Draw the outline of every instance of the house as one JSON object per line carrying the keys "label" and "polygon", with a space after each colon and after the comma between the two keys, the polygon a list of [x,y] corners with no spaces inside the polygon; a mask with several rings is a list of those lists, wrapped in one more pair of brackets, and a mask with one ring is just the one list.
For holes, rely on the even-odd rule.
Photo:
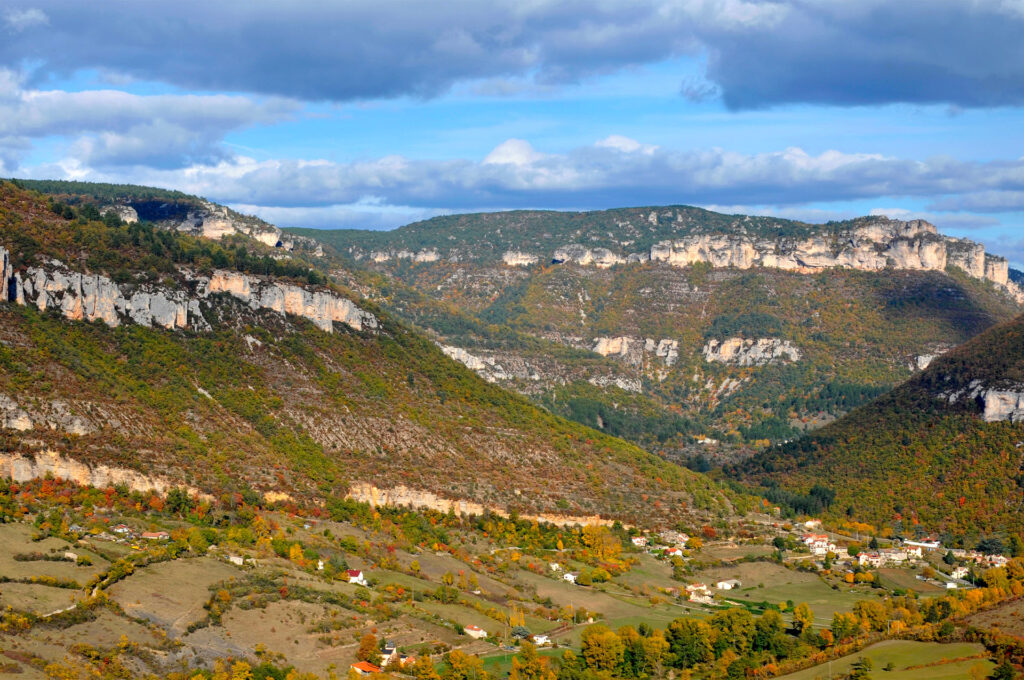
{"label": "house", "polygon": [[381,669],[380,667],[365,661],[361,661],[356,663],[351,664],[350,668],[358,674],[362,676],[381,673]]}
{"label": "house", "polygon": [[689,601],[704,604],[713,604],[713,597],[707,585],[702,583],[694,583],[686,586]]}
{"label": "house", "polygon": [[680,557],[684,554],[680,548],[672,547],[664,550],[663,555],[667,557],[676,557],[676,556]]}
{"label": "house", "polygon": [[125,536],[133,534],[131,528],[123,524],[119,524],[112,528],[112,531],[117,534]]}
{"label": "house", "polygon": [[381,652],[381,666],[386,667],[397,661],[399,659],[399,655],[397,645],[392,641],[386,641]]}
{"label": "house", "polygon": [[820,529],[822,525],[821,521],[817,519],[809,519],[803,523],[804,528],[808,530]]}
{"label": "house", "polygon": [[904,540],[904,545],[912,547],[918,547],[925,551],[936,550],[941,547],[941,543],[934,537],[928,537],[919,541],[908,540]]}
{"label": "house", "polygon": [[475,639],[485,639],[487,636],[487,632],[483,629],[477,626],[471,624],[464,627],[465,634]]}
{"label": "house", "polygon": [[576,572],[568,572],[563,575],[562,579],[572,584],[576,584],[577,578],[579,574]]}
{"label": "house", "polygon": [[952,581],[949,581],[945,583],[945,587],[947,590],[956,589],[958,588],[958,584]]}
{"label": "house", "polygon": [[363,586],[367,586],[368,584],[364,577],[363,571],[357,570],[347,570],[347,578],[349,583],[358,585]]}
{"label": "house", "polygon": [[636,536],[631,538],[631,542],[635,547],[642,548],[648,546],[648,541],[647,537],[643,536]]}
{"label": "house", "polygon": [[228,561],[232,564],[238,566],[244,566],[244,558],[240,556],[236,555],[228,555]]}
{"label": "house", "polygon": [[969,568],[962,566],[958,566],[953,569],[950,574],[953,579],[966,579],[969,574]]}
{"label": "house", "polygon": [[165,531],[149,532],[142,532],[141,536],[143,539],[150,540],[167,540],[170,538],[169,533]]}
{"label": "house", "polygon": [[905,551],[897,549],[884,549],[877,551],[885,564],[901,564],[905,562],[909,559],[909,555]]}
{"label": "house", "polygon": [[909,559],[923,559],[923,550],[921,546],[909,546],[904,542],[903,551],[905,552]]}
{"label": "house", "polygon": [[405,654],[401,654],[399,658],[399,664],[403,667],[411,666],[416,663],[417,657],[414,655]]}
{"label": "house", "polygon": [[883,566],[884,562],[884,558],[880,554],[875,552],[869,553],[860,552],[857,557],[859,566],[868,566],[877,568]]}
{"label": "house", "polygon": [[552,643],[551,642],[549,636],[541,634],[537,634],[532,636],[533,643],[537,646],[544,646]]}
{"label": "house", "polygon": [[552,571],[556,572],[561,570],[561,568],[562,568],[560,564],[556,562],[557,563],[551,563],[550,566],[551,571]]}
{"label": "house", "polygon": [[719,590],[730,590],[740,588],[742,584],[740,580],[734,579],[728,579],[716,583],[716,588]]}

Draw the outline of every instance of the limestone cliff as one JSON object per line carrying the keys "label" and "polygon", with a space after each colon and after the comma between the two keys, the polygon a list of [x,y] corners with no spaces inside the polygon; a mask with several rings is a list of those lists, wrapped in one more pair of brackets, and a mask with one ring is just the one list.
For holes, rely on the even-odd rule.
{"label": "limestone cliff", "polygon": [[987,422],[1009,421],[1014,422],[1024,422],[1024,385],[1001,385],[994,387],[979,379],[975,379],[962,389],[940,393],[938,398],[947,400],[951,404],[967,401],[974,401],[982,408],[982,418]]}
{"label": "limestone cliff", "polygon": [[489,382],[495,382],[513,380],[526,380],[535,381],[540,380],[540,375],[535,369],[522,360],[510,362],[508,356],[504,360],[490,356],[479,356],[459,347],[441,344],[440,348],[448,357],[463,364]]}
{"label": "limestone cliff", "polygon": [[41,312],[52,308],[70,320],[101,321],[115,327],[126,321],[174,330],[190,329],[197,331],[210,330],[201,306],[210,304],[210,294],[227,293],[247,303],[253,309],[265,309],[306,318],[326,332],[332,332],[334,322],[343,323],[356,330],[376,329],[378,321],[374,315],[361,309],[348,299],[326,290],[311,291],[299,286],[234,272],[217,270],[211,278],[193,276],[190,272],[182,270],[182,275],[194,284],[195,292],[147,284],[119,284],[100,274],[85,274],[71,270],[60,261],[50,260],[42,266],[30,267],[21,272],[14,272],[7,249],[0,247],[0,266],[5,284],[0,300],[37,307]]}
{"label": "limestone cliff", "polygon": [[703,355],[706,361],[723,363],[744,366],[758,366],[773,363],[792,362],[799,361],[801,357],[801,352],[787,340],[772,338],[751,339],[747,338],[734,337],[721,340],[713,339],[708,341],[703,348]]}

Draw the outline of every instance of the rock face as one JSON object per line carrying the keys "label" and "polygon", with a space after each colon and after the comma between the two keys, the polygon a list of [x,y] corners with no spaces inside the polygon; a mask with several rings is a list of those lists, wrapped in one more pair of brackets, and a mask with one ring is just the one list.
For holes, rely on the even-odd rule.
{"label": "rock face", "polygon": [[185,292],[150,286],[120,286],[103,275],[91,275],[70,271],[59,261],[51,260],[45,267],[29,267],[23,275],[13,274],[9,277],[7,301],[36,306],[41,311],[56,309],[69,320],[101,320],[111,326],[119,326],[124,318],[145,326],[158,326],[169,329],[207,328],[197,300],[190,300]]}
{"label": "rock face", "polygon": [[512,266],[530,266],[536,264],[539,258],[535,255],[530,254],[518,251],[507,251],[502,255],[502,260],[505,265]]}
{"label": "rock face", "polygon": [[393,259],[396,260],[408,259],[418,263],[427,263],[439,261],[441,257],[440,253],[434,248],[429,248],[418,251],[414,251],[403,249],[396,251],[374,251],[370,256],[374,262],[385,262]]}
{"label": "rock face", "polygon": [[982,393],[981,397],[984,403],[983,419],[987,422],[1008,421],[1016,423],[1024,421],[1024,387],[1019,390],[1001,390],[991,389]]}
{"label": "rock face", "polygon": [[18,431],[24,431],[32,429],[34,425],[32,420],[27,411],[21,408],[17,402],[6,395],[0,393],[0,429],[10,429]]}
{"label": "rock face", "polygon": [[248,219],[231,211],[226,207],[203,200],[198,208],[189,211],[184,219],[172,226],[179,231],[217,240],[229,235],[240,234],[253,238],[271,247],[281,247],[292,250],[291,238],[283,238],[282,231],[276,227],[255,219]]}
{"label": "rock face", "polygon": [[492,357],[474,355],[463,348],[441,344],[440,347],[446,356],[461,363],[489,382],[496,382],[516,379],[536,381],[541,379],[539,373],[523,361],[510,362]]}
{"label": "rock face", "polygon": [[[0,476],[7,477],[16,482],[24,482],[50,475],[59,478],[69,480],[84,486],[92,486],[102,489],[121,484],[125,485],[132,491],[166,494],[170,489],[180,485],[162,477],[143,474],[133,470],[99,465],[92,466],[65,457],[58,452],[47,450],[29,456],[13,453],[0,453]],[[184,487],[191,495],[210,500],[212,496],[200,493],[196,488]]]}
{"label": "rock face", "polygon": [[799,361],[802,353],[788,341],[776,338],[748,339],[737,337],[721,340],[713,339],[708,341],[703,350],[703,355],[706,361],[745,366],[759,366],[774,363],[792,362]]}
{"label": "rock face", "polygon": [[343,323],[356,330],[376,329],[378,324],[374,315],[361,309],[352,302],[329,291],[311,291],[295,285],[281,283],[235,272],[216,271],[212,278],[195,278],[197,295],[192,296],[186,291],[157,286],[116,283],[107,277],[70,271],[62,262],[52,260],[41,267],[30,267],[20,274],[13,271],[8,251],[0,247],[0,262],[4,284],[0,300],[23,305],[33,305],[41,311],[54,309],[70,320],[100,320],[115,328],[127,320],[145,326],[157,326],[172,330],[190,329],[202,332],[210,328],[202,312],[201,302],[206,302],[212,293],[227,293],[246,302],[254,309],[267,309],[308,319],[326,332],[333,332],[333,322]]}
{"label": "rock face", "polygon": [[341,322],[356,330],[377,329],[377,318],[372,314],[364,311],[349,300],[325,291],[310,291],[298,286],[268,281],[236,272],[218,270],[200,289],[201,296],[206,297],[212,293],[227,293],[247,303],[254,309],[268,309],[283,314],[289,314],[306,318],[326,332],[333,332],[333,322]]}
{"label": "rock face", "polygon": [[124,222],[130,224],[138,222],[139,218],[137,211],[130,205],[117,204],[104,207],[100,210],[101,215],[106,215],[111,212],[115,214]]}
{"label": "rock face", "polygon": [[[407,507],[417,509],[429,509],[444,513],[452,512],[462,515],[481,515],[487,512],[503,517],[509,517],[508,512],[503,508],[465,500],[454,500],[441,497],[433,493],[404,486],[382,489],[365,482],[354,482],[350,486],[347,498],[369,504],[373,507]],[[590,525],[611,526],[613,521],[596,516],[573,516],[541,513],[537,515],[518,515],[523,519],[545,522],[558,526]]]}

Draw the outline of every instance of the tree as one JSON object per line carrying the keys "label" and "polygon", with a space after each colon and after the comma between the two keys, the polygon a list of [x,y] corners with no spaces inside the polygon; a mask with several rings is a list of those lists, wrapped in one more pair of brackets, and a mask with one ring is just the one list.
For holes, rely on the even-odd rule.
{"label": "tree", "polygon": [[378,648],[377,638],[371,633],[366,633],[360,640],[359,646],[356,655],[357,659],[380,666],[381,658]]}
{"label": "tree", "polygon": [[993,680],[1014,680],[1016,673],[1014,666],[1010,663],[1008,659],[1004,659],[999,665],[994,668],[992,673],[989,677]]}
{"label": "tree", "polygon": [[793,628],[797,635],[801,634],[805,631],[810,629],[814,620],[814,616],[809,606],[805,603],[800,603],[794,608],[793,615]]}
{"label": "tree", "polygon": [[447,667],[441,675],[441,680],[490,680],[490,675],[483,668],[483,661],[477,657],[468,655],[459,650],[453,650],[444,656]]}
{"label": "tree", "polygon": [[428,655],[419,655],[412,666],[405,669],[406,673],[410,674],[418,680],[440,680],[440,677],[435,668],[433,663]]}
{"label": "tree", "polygon": [[943,562],[948,565],[953,565],[956,561],[955,557],[951,551],[947,551],[943,557]]}
{"label": "tree", "polygon": [[610,672],[616,669],[622,662],[624,653],[624,646],[622,640],[605,625],[595,624],[584,629],[581,639],[581,651],[588,667],[593,670]]}
{"label": "tree", "polygon": [[705,621],[689,618],[678,618],[669,623],[666,636],[668,643],[668,661],[671,666],[685,669],[712,659],[714,655],[714,649],[712,643],[713,632],[711,628]]}
{"label": "tree", "polygon": [[587,525],[583,530],[582,540],[584,545],[592,550],[600,560],[612,560],[618,557],[621,552],[622,544],[619,538],[612,533],[608,527],[597,525]]}
{"label": "tree", "polygon": [[556,680],[555,672],[549,667],[549,659],[538,656],[535,645],[528,641],[524,641],[521,646],[519,654],[513,657],[509,680]]}
{"label": "tree", "polygon": [[755,622],[755,632],[752,641],[752,649],[755,651],[770,651],[774,652],[777,646],[776,642],[778,637],[783,631],[783,621],[780,613],[774,610],[768,610]]}

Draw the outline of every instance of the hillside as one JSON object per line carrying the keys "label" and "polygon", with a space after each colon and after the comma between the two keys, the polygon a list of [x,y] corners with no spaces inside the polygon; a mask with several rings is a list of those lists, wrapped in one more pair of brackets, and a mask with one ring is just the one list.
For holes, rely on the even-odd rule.
{"label": "hillside", "polygon": [[601,514],[631,520],[664,521],[693,509],[723,510],[728,500],[711,482],[614,438],[561,419],[472,374],[391,314],[327,278],[305,253],[269,246],[240,233],[221,235],[219,242],[110,215],[99,221],[83,203],[77,210],[6,182],[0,188],[0,257],[7,296],[0,306],[0,447],[9,470],[75,472],[83,483],[188,484],[209,494],[260,492],[268,498],[291,498],[308,502],[348,493],[437,506],[459,499],[522,513]]}
{"label": "hillside", "polygon": [[1020,528],[1024,492],[1024,316],[994,328],[935,360],[928,369],[884,396],[802,440],[766,451],[734,470],[749,480],[803,494],[816,484],[828,486],[836,493],[828,512],[836,516],[848,511],[854,517],[910,534],[917,525],[927,530],[971,535],[1012,532]]}
{"label": "hillside", "polygon": [[573,213],[523,211],[438,217],[387,232],[288,230],[326,243],[335,261],[368,274],[351,285],[404,319],[430,332],[444,350],[489,380],[514,388],[555,412],[673,457],[731,458],[819,427],[909,378],[940,353],[1021,312],[1024,296],[1013,280],[1006,260],[986,253],[982,245],[941,235],[933,224],[868,217],[819,225],[762,217],[726,215],[684,206]]}

